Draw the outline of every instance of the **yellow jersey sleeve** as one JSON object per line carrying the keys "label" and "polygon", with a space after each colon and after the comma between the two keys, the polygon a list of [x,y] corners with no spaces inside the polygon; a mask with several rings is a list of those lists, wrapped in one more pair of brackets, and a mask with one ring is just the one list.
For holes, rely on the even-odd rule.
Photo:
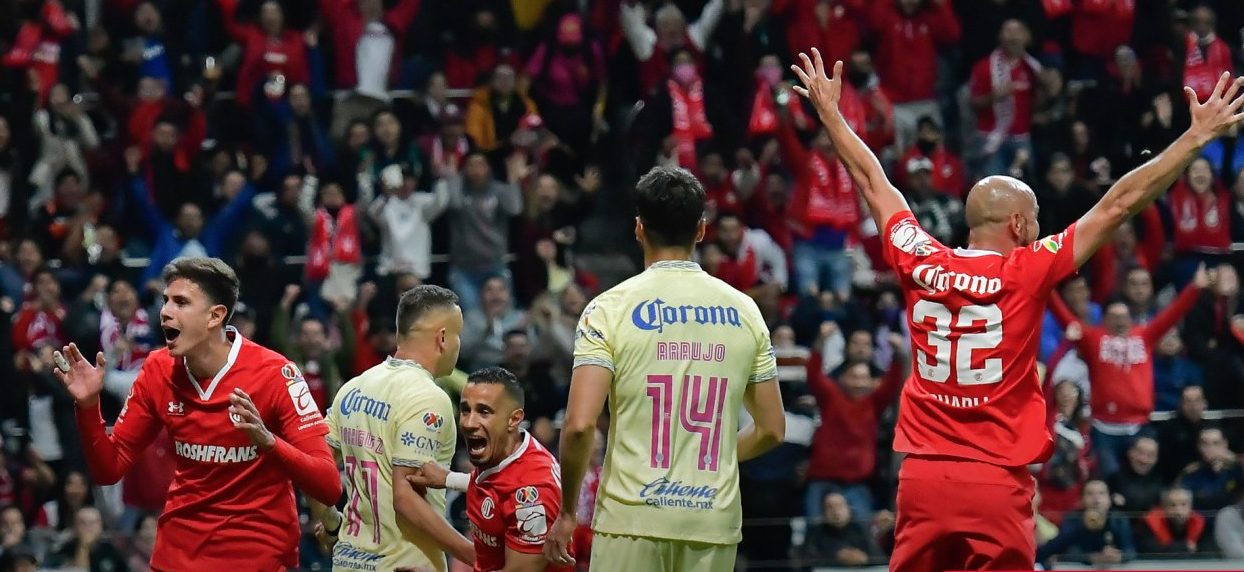
{"label": "yellow jersey sleeve", "polygon": [[597,298],[586,307],[581,316],[575,334],[573,367],[584,365],[596,365],[615,372],[616,366],[614,351],[615,343],[610,316],[601,299]]}
{"label": "yellow jersey sleeve", "polygon": [[396,418],[393,436],[389,443],[391,464],[396,466],[413,467],[421,466],[425,462],[437,462],[446,448],[453,448],[456,444],[456,431],[452,408],[447,395],[439,388],[429,383],[429,388],[416,398],[414,395],[399,401],[408,404]]}
{"label": "yellow jersey sleeve", "polygon": [[337,415],[338,405],[337,401],[344,392],[338,391],[337,395],[325,415],[325,422],[328,428],[328,432],[325,437],[326,441],[332,448],[340,450],[342,446],[341,447],[339,420]]}
{"label": "yellow jersey sleeve", "polygon": [[775,354],[773,349],[769,331],[761,314],[753,301],[748,300],[755,309],[755,314],[751,323],[757,325],[756,342],[757,349],[751,374],[749,378],[749,383],[754,383],[768,381],[777,377],[777,368]]}

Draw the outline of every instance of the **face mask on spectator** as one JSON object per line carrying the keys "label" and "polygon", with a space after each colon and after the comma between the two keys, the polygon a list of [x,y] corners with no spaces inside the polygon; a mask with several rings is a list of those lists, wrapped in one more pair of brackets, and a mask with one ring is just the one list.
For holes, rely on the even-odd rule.
{"label": "face mask on spectator", "polygon": [[681,84],[688,84],[697,79],[698,75],[695,65],[691,63],[681,63],[674,66],[672,73],[674,79]]}
{"label": "face mask on spectator", "polygon": [[756,77],[767,85],[775,85],[781,81],[782,71],[778,66],[763,66],[757,70]]}

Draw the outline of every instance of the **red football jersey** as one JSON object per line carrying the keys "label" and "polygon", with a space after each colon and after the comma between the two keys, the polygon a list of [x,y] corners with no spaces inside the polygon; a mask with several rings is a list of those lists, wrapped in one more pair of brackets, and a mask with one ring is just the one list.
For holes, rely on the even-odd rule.
{"label": "red football jersey", "polygon": [[164,427],[172,440],[176,469],[159,522],[158,535],[151,562],[155,569],[198,571],[240,569],[269,571],[298,566],[299,523],[290,476],[272,455],[261,455],[244,432],[234,427],[229,410],[229,395],[239,386],[252,398],[267,429],[293,446],[309,439],[322,439],[328,429],[297,366],[281,355],[244,338],[230,327],[232,347],[225,366],[212,380],[195,380],[180,360],[174,360],[164,347],[149,354],[114,427],[111,438],[122,459],[135,459]]}
{"label": "red football jersey", "polygon": [[[513,454],[494,467],[472,473],[467,492],[468,517],[476,552],[475,570],[481,572],[501,570],[505,567],[506,548],[523,553],[541,553],[549,527],[559,514],[562,500],[559,466],[554,457],[528,433],[524,432],[522,442]],[[573,568],[548,565],[546,571],[569,571]]]}
{"label": "red football jersey", "polygon": [[992,251],[947,248],[925,233],[909,210],[895,214],[886,226],[883,244],[887,260],[898,275],[905,297],[913,348],[913,371],[902,392],[894,450],[907,453],[962,458],[1006,466],[1020,466],[1047,458],[1053,443],[1046,425],[1046,405],[1035,367],[1043,314],[1053,287],[1076,270],[1073,254],[1074,226],[1003,255]]}

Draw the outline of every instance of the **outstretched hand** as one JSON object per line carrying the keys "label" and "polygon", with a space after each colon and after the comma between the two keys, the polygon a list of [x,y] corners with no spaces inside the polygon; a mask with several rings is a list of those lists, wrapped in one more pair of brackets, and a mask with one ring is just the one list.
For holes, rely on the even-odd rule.
{"label": "outstretched hand", "polygon": [[91,407],[97,404],[102,391],[106,362],[103,352],[97,352],[95,366],[88,362],[74,342],[62,348],[61,352],[68,366],[68,372],[58,366],[53,369],[57,378],[65,385],[67,390],[77,404],[82,407]]}
{"label": "outstretched hand", "polygon": [[1244,112],[1240,111],[1244,103],[1244,97],[1237,97],[1244,82],[1244,77],[1240,77],[1233,81],[1230,80],[1230,72],[1223,72],[1209,98],[1204,103],[1200,103],[1196,93],[1191,87],[1185,86],[1184,91],[1189,103],[1191,118],[1191,130],[1197,131],[1212,138],[1216,138],[1226,135],[1230,128],[1244,120]]}
{"label": "outstretched hand", "polygon": [[803,66],[793,64],[791,68],[804,86],[793,86],[793,90],[800,95],[809,99],[822,117],[828,113],[837,111],[842,89],[842,61],[836,61],[833,67],[833,73],[832,77],[826,74],[822,57],[817,48],[812,48],[812,59],[805,53],[798,54]]}

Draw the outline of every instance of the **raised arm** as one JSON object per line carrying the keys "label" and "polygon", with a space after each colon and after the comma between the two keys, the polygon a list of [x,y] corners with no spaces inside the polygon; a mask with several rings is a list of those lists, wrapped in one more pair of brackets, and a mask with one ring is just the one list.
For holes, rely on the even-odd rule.
{"label": "raised arm", "polygon": [[832,78],[825,73],[822,57],[816,48],[812,48],[813,59],[801,52],[802,67],[795,65],[790,66],[805,86],[793,87],[796,92],[812,101],[840,157],[868,205],[879,228],[883,229],[893,215],[909,209],[904,197],[889,181],[878,159],[858,135],[852,132],[838,106],[842,87],[842,61],[836,61]]}
{"label": "raised arm", "polygon": [[1183,88],[1190,105],[1191,126],[1168,147],[1152,159],[1119,179],[1106,193],[1076,224],[1075,239],[1073,243],[1075,264],[1080,267],[1105,243],[1113,237],[1115,230],[1124,222],[1146,207],[1171,185],[1191,160],[1195,158],[1206,144],[1223,135],[1234,125],[1244,119],[1244,113],[1239,112],[1244,98],[1235,98],[1244,82],[1244,76],[1231,83],[1229,72],[1223,72],[1213,92],[1205,103],[1200,103],[1191,87]]}

